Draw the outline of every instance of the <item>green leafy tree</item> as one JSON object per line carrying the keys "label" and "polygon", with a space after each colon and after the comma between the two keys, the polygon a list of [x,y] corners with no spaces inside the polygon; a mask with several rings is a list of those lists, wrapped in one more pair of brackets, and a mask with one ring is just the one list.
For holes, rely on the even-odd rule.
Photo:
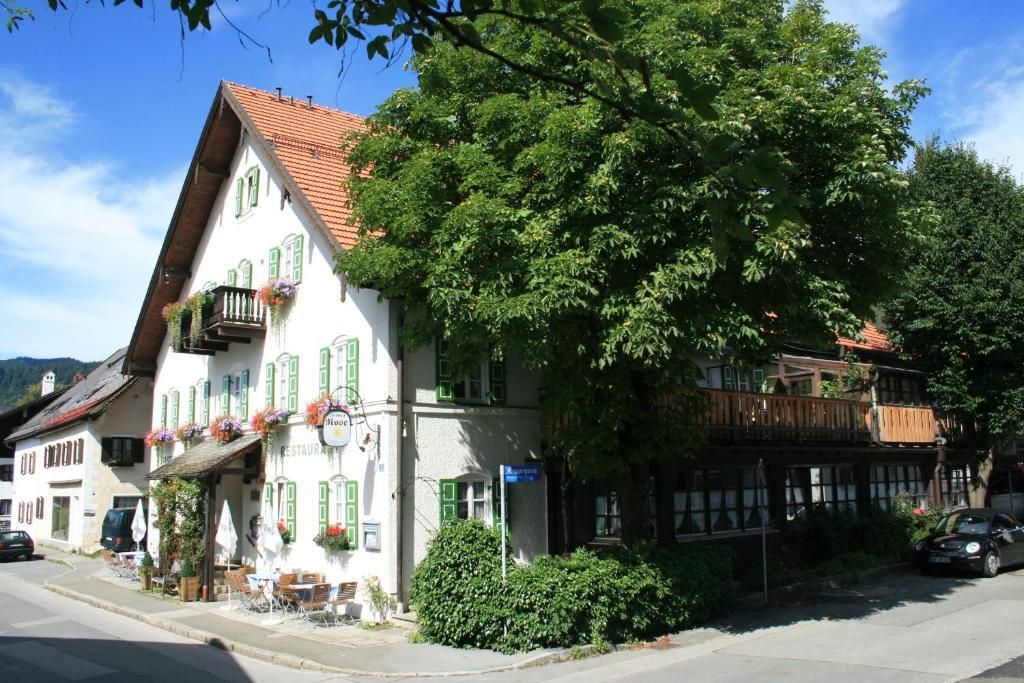
{"label": "green leafy tree", "polygon": [[[413,347],[447,338],[457,366],[512,352],[541,374],[549,411],[556,421],[551,452],[566,456],[576,477],[614,477],[623,509],[623,536],[629,541],[645,535],[649,463],[656,457],[685,454],[700,438],[695,418],[704,408],[694,391],[697,355],[721,356],[727,348],[749,357],[766,354],[784,337],[823,338],[839,330],[851,335],[901,267],[902,248],[915,228],[917,213],[906,208],[906,182],[895,168],[908,144],[909,114],[924,89],[911,81],[886,92],[879,50],[859,47],[852,28],[826,22],[820,3],[798,2],[785,14],[781,3],[653,0],[605,3],[628,16],[622,41],[651,66],[650,81],[659,101],[680,97],[679,67],[718,85],[713,117],[688,113],[673,133],[551,81],[538,81],[478,52],[459,50],[443,37],[414,62],[420,89],[397,91],[368,122],[370,131],[351,142],[351,158],[360,174],[349,183],[362,240],[338,261],[350,281],[404,300],[408,312],[404,338]],[[592,68],[585,58],[541,28],[493,17],[476,22],[484,45],[536,64],[559,64],[567,74]]]}
{"label": "green leafy tree", "polygon": [[942,408],[958,416],[965,424],[978,427],[982,443],[994,444],[999,438],[1020,433],[1024,414],[1024,255],[1019,246],[1024,243],[1024,191],[1008,170],[978,159],[975,149],[962,143],[944,146],[934,138],[917,148],[909,180],[913,200],[935,211],[934,225],[925,238],[914,246],[899,295],[885,309],[894,338],[929,374],[929,390]]}

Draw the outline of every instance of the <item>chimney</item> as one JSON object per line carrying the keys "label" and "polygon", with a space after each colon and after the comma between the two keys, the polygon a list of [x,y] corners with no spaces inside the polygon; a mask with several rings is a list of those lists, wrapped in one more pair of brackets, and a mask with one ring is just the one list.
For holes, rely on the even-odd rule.
{"label": "chimney", "polygon": [[51,370],[42,376],[41,387],[41,396],[45,396],[53,392],[55,388],[55,373]]}
{"label": "chimney", "polygon": [[274,89],[276,89],[276,100],[279,102],[283,101],[282,100],[282,86],[278,86]]}
{"label": "chimney", "polygon": [[310,110],[314,109],[313,108],[313,102],[312,104],[313,96],[311,95],[307,95],[307,105]]}

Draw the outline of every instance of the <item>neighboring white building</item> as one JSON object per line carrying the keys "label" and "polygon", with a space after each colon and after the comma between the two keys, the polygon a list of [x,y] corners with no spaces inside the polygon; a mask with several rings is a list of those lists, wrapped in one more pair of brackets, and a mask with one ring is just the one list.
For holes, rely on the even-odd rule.
{"label": "neighboring white building", "polygon": [[14,500],[12,506],[12,522],[15,527],[28,531],[36,541],[67,550],[95,551],[99,546],[101,522],[108,508],[135,504],[142,496],[148,466],[142,438],[148,426],[152,399],[152,381],[141,378],[132,378],[121,374],[125,351],[121,349],[103,362],[82,380],[61,392],[42,410],[14,430],[5,440],[14,447]]}
{"label": "neighboring white building", "polygon": [[12,514],[14,510],[14,445],[7,443],[8,435],[39,412],[67,389],[54,391],[55,375],[51,370],[42,377],[40,397],[0,413],[0,530],[8,530],[17,527],[17,516]]}
{"label": "neighboring white building", "polygon": [[[378,291],[351,289],[333,270],[335,254],[356,242],[341,184],[350,171],[339,148],[344,135],[361,127],[360,117],[224,82],[218,90],[162,248],[127,355],[126,372],[155,378],[152,426],[206,425],[217,415],[233,415],[246,422],[268,404],[291,411],[287,425],[278,430],[272,453],[262,461],[258,440],[248,436],[222,446],[209,436],[186,452],[179,443],[163,455],[174,457],[151,478],[190,477],[212,487],[214,511],[228,500],[240,540],[234,562],[262,564],[255,551],[255,532],[261,522],[282,521],[295,539],[275,562],[277,567],[324,571],[330,581],[375,575],[402,600],[413,567],[425,554],[427,542],[444,517],[479,516],[492,523],[498,507],[494,485],[501,463],[521,464],[540,457],[540,424],[536,378],[508,358],[504,364],[482,360],[479,370],[466,379],[452,378],[442,344],[402,357],[399,345],[400,305],[378,299]],[[525,561],[548,550],[545,482],[517,485],[508,498],[515,556]],[[352,397],[353,437],[346,447],[326,449],[303,416],[308,402],[328,392]],[[175,350],[160,311],[168,304],[208,291],[215,299],[202,314],[202,334],[193,339],[186,316],[181,347]],[[292,277],[298,294],[275,315],[263,310],[255,291],[272,277]],[[312,541],[327,525],[345,526],[355,549],[331,553]]]}

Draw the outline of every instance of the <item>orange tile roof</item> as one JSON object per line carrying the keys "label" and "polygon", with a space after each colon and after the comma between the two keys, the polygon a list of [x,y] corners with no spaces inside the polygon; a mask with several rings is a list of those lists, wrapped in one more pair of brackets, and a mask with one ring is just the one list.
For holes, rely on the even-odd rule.
{"label": "orange tile roof", "polygon": [[359,116],[316,104],[310,109],[305,99],[295,100],[285,97],[278,101],[276,94],[233,83],[225,83],[274,150],[279,158],[343,249],[355,245],[357,237],[357,228],[349,223],[351,215],[347,194],[342,188],[343,182],[349,177],[351,169],[341,148],[343,139],[350,133],[365,130],[364,119]]}
{"label": "orange tile roof", "polygon": [[851,348],[855,348],[873,351],[894,352],[895,350],[890,346],[886,335],[869,322],[865,322],[860,334],[861,340],[847,338],[839,336],[838,344]]}

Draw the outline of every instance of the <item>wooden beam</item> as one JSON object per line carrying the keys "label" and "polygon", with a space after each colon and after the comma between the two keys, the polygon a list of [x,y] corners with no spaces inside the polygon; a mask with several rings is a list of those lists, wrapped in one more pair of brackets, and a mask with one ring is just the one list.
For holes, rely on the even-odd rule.
{"label": "wooden beam", "polygon": [[197,175],[200,173],[217,177],[223,179],[228,178],[230,174],[229,170],[223,166],[212,164],[208,164],[204,162],[200,162],[197,166]]}

